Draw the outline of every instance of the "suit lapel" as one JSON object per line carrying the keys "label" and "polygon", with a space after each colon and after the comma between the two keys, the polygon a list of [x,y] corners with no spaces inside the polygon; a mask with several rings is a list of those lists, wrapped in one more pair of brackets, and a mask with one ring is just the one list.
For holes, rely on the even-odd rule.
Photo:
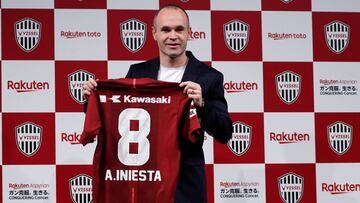
{"label": "suit lapel", "polygon": [[150,67],[148,67],[148,68],[147,71],[148,69],[147,77],[157,80],[158,76],[159,66],[160,68],[160,62],[159,58],[157,58],[153,60],[152,59]]}
{"label": "suit lapel", "polygon": [[196,71],[198,70],[197,66],[199,65],[199,61],[193,56],[191,52],[187,51],[186,53],[189,59],[188,63],[185,70],[184,74],[181,81],[183,82],[186,81],[197,81],[197,79],[199,76],[198,72]]}
{"label": "suit lapel", "polygon": [[[187,51],[186,54],[188,56],[189,60],[187,66],[186,66],[184,74],[181,81],[197,81],[197,79],[199,76],[197,65],[198,67],[200,64],[200,63],[193,55],[190,51]],[[151,62],[150,67],[146,69],[148,71],[145,75],[150,78],[157,80],[158,76],[158,72],[160,67],[160,59],[158,58],[151,60]]]}

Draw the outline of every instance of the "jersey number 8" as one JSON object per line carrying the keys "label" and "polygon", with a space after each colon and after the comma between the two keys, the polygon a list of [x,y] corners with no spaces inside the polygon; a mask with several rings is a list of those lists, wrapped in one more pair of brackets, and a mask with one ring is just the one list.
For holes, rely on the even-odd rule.
{"label": "jersey number 8", "polygon": [[[149,160],[150,150],[150,143],[147,137],[150,132],[150,126],[151,118],[149,113],[145,109],[137,108],[129,108],[124,110],[119,114],[118,125],[118,130],[121,136],[118,143],[118,157],[121,163],[125,165],[132,166],[140,166],[145,164]],[[138,130],[130,130],[130,121],[134,120],[139,121]],[[137,144],[138,148],[137,153],[130,153],[130,144]]]}

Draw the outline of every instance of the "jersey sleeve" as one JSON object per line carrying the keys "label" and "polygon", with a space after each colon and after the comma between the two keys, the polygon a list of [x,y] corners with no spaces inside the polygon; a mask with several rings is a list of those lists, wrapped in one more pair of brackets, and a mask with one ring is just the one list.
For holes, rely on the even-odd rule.
{"label": "jersey sleeve", "polygon": [[182,120],[183,124],[179,126],[182,128],[181,133],[182,136],[186,139],[192,142],[196,142],[196,141],[199,137],[201,134],[201,128],[199,118],[198,118],[196,109],[193,105],[193,102],[190,100],[188,100],[182,113]]}
{"label": "jersey sleeve", "polygon": [[98,95],[94,92],[92,92],[89,97],[88,102],[83,131],[80,138],[80,142],[83,146],[89,143],[94,142],[95,137],[99,134],[102,124],[101,126],[99,99]]}

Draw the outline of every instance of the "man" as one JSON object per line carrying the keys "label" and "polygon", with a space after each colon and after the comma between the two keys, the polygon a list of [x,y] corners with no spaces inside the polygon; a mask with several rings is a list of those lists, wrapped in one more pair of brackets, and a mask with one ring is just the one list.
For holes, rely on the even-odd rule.
{"label": "man", "polygon": [[[223,74],[199,61],[193,56],[191,52],[185,51],[190,31],[188,14],[183,9],[175,5],[167,5],[160,9],[154,18],[154,24],[152,28],[153,39],[157,41],[159,49],[159,58],[132,65],[129,70],[126,76],[128,78],[142,78],[146,77],[171,82],[181,82],[179,87],[184,87],[184,91],[189,97],[193,99],[200,121],[201,127],[217,140],[221,143],[227,143],[232,135],[232,123],[227,110],[227,103],[224,97],[223,80]],[[204,165],[204,157],[202,148],[204,137],[202,136],[196,143],[192,143],[184,139],[179,138],[181,155],[181,159],[178,182],[175,197],[175,203],[196,203],[207,202],[206,193],[206,181]],[[97,85],[94,80],[90,80],[84,84],[83,94],[86,98]]]}

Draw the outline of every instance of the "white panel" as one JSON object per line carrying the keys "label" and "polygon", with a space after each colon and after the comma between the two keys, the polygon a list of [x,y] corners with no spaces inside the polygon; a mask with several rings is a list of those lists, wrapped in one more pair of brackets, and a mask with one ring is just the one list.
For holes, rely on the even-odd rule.
{"label": "white panel", "polygon": [[314,90],[315,112],[360,112],[360,76],[359,69],[360,63],[356,62],[314,62]]}
{"label": "white panel", "polygon": [[134,64],[142,62],[143,61],[108,61],[108,79],[124,78],[126,75],[131,65]]}
{"label": "white panel", "polygon": [[340,202],[353,203],[358,203],[360,199],[359,185],[360,181],[360,163],[346,163],[342,164],[338,163],[332,163],[330,164],[316,164],[316,184],[317,198],[317,202],[336,203]]}
{"label": "white panel", "polygon": [[1,5],[2,8],[41,8],[54,8],[54,0],[2,0]]}
{"label": "white panel", "polygon": [[73,9],[57,9],[55,12],[55,60],[107,60],[107,15],[106,10],[98,10],[94,9],[90,10],[80,9],[77,10]]}
{"label": "white panel", "polygon": [[213,137],[208,134],[205,131],[205,137],[204,141],[203,148],[205,159],[205,164],[213,164],[214,162],[214,141]]}
{"label": "white panel", "polygon": [[243,11],[252,10],[261,10],[261,0],[211,0],[211,9],[214,10],[245,10]]}
{"label": "white panel", "polygon": [[360,10],[360,1],[358,0],[348,0],[344,1],[334,0],[312,0],[312,10],[315,11],[331,11],[350,12],[359,12]]}
{"label": "white panel", "polygon": [[55,104],[54,75],[54,61],[2,61],[2,108],[3,112],[53,112]]}
{"label": "white panel", "polygon": [[80,136],[83,130],[85,115],[84,113],[56,113],[56,164],[92,164],[94,152],[96,146],[96,142],[88,144],[84,146],[79,143]]}
{"label": "white panel", "polygon": [[187,45],[187,50],[188,50],[192,51],[196,58],[197,58],[201,61],[211,61],[211,28],[210,11],[187,11],[189,16],[190,21],[191,33],[191,37],[192,37],[189,41]]}
{"label": "white panel", "polygon": [[263,56],[264,61],[313,61],[312,32],[312,21],[311,12],[284,12],[262,11],[262,24]]}
{"label": "white panel", "polygon": [[314,113],[265,113],[264,116],[265,156],[265,163],[315,163],[315,140],[314,117]]}
{"label": "white panel", "polygon": [[213,62],[212,65],[213,67],[223,73],[224,79],[225,97],[228,103],[229,112],[263,112],[264,107],[263,102],[263,81],[262,62]]}
{"label": "white panel", "polygon": [[107,0],[107,8],[110,9],[132,9],[137,10],[141,9],[148,10],[158,10],[159,8],[159,0]]}
{"label": "white panel", "polygon": [[[56,170],[54,165],[14,165],[4,165],[3,168],[3,202],[24,203],[39,203],[37,202],[56,203]],[[34,191],[39,191],[42,190],[43,195],[34,195]],[[29,195],[25,194],[21,195],[20,191],[29,191]],[[24,199],[15,199],[20,197]]]}
{"label": "white panel", "polygon": [[[265,203],[266,198],[265,183],[265,164],[214,164],[214,185],[215,203],[237,203],[241,202],[252,203]],[[254,192],[249,193],[250,189]],[[247,194],[244,190],[248,190]]]}

